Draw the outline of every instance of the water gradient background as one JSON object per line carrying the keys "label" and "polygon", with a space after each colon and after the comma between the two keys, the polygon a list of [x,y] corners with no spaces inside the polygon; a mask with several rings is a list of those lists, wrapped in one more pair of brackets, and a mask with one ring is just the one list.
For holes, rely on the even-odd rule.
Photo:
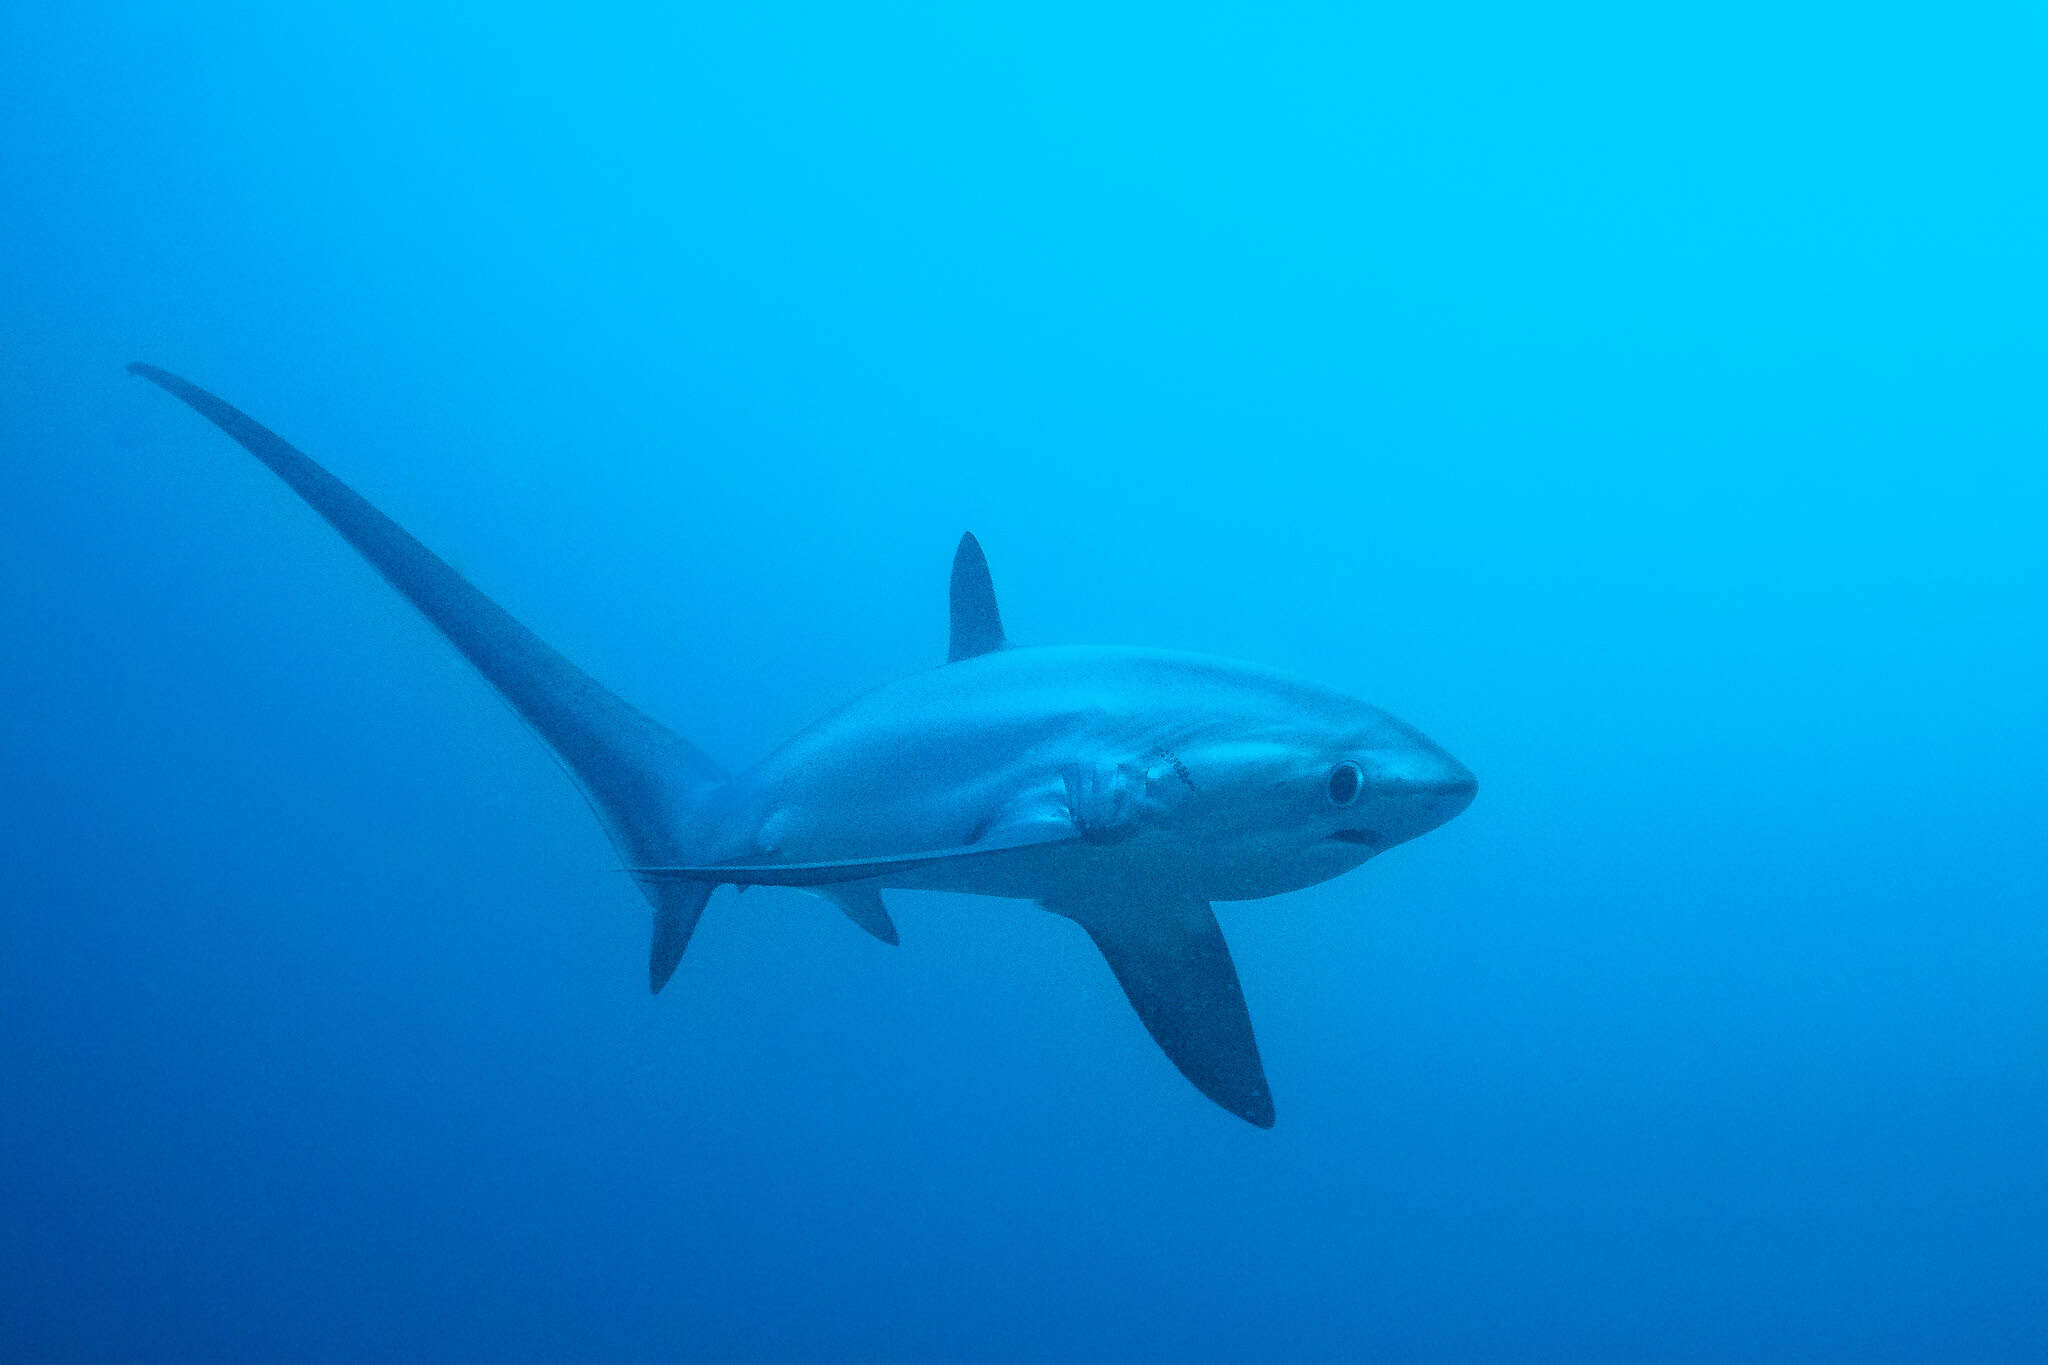
{"label": "water gradient background", "polygon": [[[2048,1354],[2048,889],[2043,890],[2044,336],[2041,20],[2021,7],[1011,7],[354,5],[326,15],[214,4],[15,6],[0,23],[0,766],[0,1340],[11,1360],[738,1359],[2030,1360]],[[1017,903],[900,895],[895,952],[796,892],[723,893],[667,993],[645,993],[645,911],[550,759],[433,634],[245,454],[119,367],[135,358],[190,374],[325,460],[575,659],[733,765],[868,686],[941,658],[946,557],[963,528],[987,544],[1013,639],[1177,646],[1250,658],[1343,687],[1409,717],[1481,774],[1480,801],[1456,823],[1329,886],[1224,911],[1281,1117],[1261,1134],[1200,1100],[1158,1056],[1078,930]]]}

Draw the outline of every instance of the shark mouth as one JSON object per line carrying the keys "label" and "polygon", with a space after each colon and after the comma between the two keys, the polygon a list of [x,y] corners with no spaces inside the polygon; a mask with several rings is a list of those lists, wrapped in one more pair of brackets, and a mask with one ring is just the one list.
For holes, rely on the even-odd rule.
{"label": "shark mouth", "polygon": [[1368,829],[1340,829],[1327,836],[1331,839],[1342,842],[1371,847],[1380,847],[1386,842],[1378,832]]}

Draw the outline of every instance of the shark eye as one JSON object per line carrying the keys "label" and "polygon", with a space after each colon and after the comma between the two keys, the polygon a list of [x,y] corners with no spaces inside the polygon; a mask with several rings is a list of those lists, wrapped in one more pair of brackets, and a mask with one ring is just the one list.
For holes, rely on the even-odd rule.
{"label": "shark eye", "polygon": [[1356,800],[1363,786],[1363,772],[1356,763],[1345,761],[1335,766],[1331,771],[1328,781],[1328,791],[1331,801],[1338,806],[1347,806]]}

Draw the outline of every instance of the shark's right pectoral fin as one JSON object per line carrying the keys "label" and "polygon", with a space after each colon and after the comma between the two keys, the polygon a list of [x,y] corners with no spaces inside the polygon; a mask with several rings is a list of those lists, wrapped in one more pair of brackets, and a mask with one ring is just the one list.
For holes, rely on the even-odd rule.
{"label": "shark's right pectoral fin", "polygon": [[1047,908],[1078,922],[1095,942],[1150,1034],[1187,1079],[1217,1104],[1258,1127],[1270,1129],[1276,1118],[1242,989],[1218,922],[1206,900],[1174,892],[1157,892],[1121,897],[1045,903]]}

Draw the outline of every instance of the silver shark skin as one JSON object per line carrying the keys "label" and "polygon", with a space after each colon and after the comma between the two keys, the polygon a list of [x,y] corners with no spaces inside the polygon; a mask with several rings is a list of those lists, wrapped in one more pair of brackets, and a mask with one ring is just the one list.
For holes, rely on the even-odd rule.
{"label": "silver shark skin", "polygon": [[658,992],[674,972],[711,892],[721,884],[799,886],[830,899],[879,940],[897,941],[880,890],[913,888],[1032,900],[1079,923],[1099,947],[1147,1029],[1182,1073],[1215,1102],[1257,1126],[1270,1127],[1275,1115],[1242,992],[1210,902],[1265,898],[1330,880],[1458,815],[1477,790],[1470,771],[1409,725],[1367,703],[1245,663],[1145,649],[1008,646],[980,545],[964,535],[953,562],[949,662],[882,687],[812,725],[751,768],[730,777],[693,747],[603,689],[320,466],[215,396],[152,366],[129,368],[185,401],[266,463],[432,622],[565,761],[655,912],[649,983]]}
{"label": "silver shark skin", "polygon": [[[1254,666],[1184,653],[1097,647],[1007,648],[898,680],[821,720],[721,789],[701,810],[721,862],[809,864],[1015,843],[1022,846],[977,858],[947,858],[879,873],[878,884],[1058,902],[1084,896],[1108,880],[1166,886],[1208,900],[1254,900],[1321,883],[1438,826],[1464,809],[1476,788],[1470,771],[1413,728],[1374,706]],[[1361,769],[1360,791],[1342,806],[1330,796],[1331,773],[1347,761]]]}

